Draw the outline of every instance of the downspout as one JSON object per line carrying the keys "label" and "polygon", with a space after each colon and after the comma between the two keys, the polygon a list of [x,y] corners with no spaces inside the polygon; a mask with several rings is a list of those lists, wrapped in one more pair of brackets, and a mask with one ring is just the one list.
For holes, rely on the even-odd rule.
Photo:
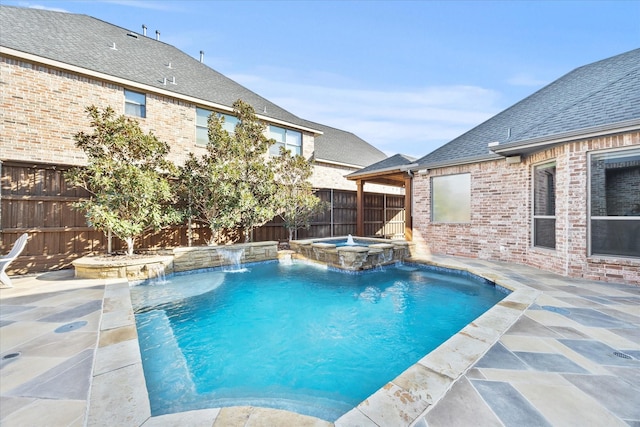
{"label": "downspout", "polygon": [[[563,247],[564,255],[564,276],[568,276],[571,263],[569,259],[570,254],[569,251],[571,234],[570,225],[569,198],[568,198],[570,183],[568,167],[568,161],[564,169],[564,181],[565,179],[563,201],[564,217],[563,225],[564,233],[564,249]],[[557,190],[556,192],[556,204],[557,202]],[[557,189],[557,183],[556,185],[556,191]]]}
{"label": "downspout", "polygon": [[[2,223],[1,218],[2,220],[2,186],[0,186],[0,232],[2,229]],[[1,159],[0,161],[0,182],[2,179],[2,167],[3,163]]]}

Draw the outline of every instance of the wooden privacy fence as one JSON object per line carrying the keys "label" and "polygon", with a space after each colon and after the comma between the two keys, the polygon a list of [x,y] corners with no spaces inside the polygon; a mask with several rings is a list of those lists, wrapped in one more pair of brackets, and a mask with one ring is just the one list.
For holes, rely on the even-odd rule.
{"label": "wooden privacy fence", "polygon": [[[357,208],[355,191],[327,189],[320,189],[315,194],[328,205],[326,210],[312,218],[310,229],[298,229],[293,238],[300,239],[315,237],[324,237],[356,235],[356,220]],[[373,193],[366,193],[365,198],[365,237],[382,237],[389,238],[396,235],[404,236],[405,213],[404,208],[404,196]],[[280,241],[288,239],[288,231],[283,227],[281,219],[277,218],[254,231],[254,241],[276,240]]]}
{"label": "wooden privacy fence", "polygon": [[[10,266],[9,274],[20,274],[69,268],[73,260],[91,253],[105,253],[107,248],[107,239],[104,234],[88,226],[83,213],[73,208],[71,204],[89,196],[83,189],[68,186],[64,178],[66,167],[5,162],[0,164],[0,255],[8,253],[16,239],[24,232],[29,233],[29,240],[22,254]],[[327,205],[327,209],[313,218],[310,229],[297,230],[296,238],[343,236],[356,233],[356,191],[322,189],[315,192]],[[365,198],[365,236],[389,237],[404,234],[404,196],[373,193],[366,193]],[[142,249],[182,246],[188,246],[188,226],[184,224],[165,228],[159,232],[147,233],[136,240],[136,247]],[[253,231],[253,241],[285,241],[289,236],[280,219],[276,219]],[[209,228],[195,222],[192,226],[192,245],[204,245],[210,237]],[[117,251],[125,247],[124,243],[114,237],[112,249]]]}

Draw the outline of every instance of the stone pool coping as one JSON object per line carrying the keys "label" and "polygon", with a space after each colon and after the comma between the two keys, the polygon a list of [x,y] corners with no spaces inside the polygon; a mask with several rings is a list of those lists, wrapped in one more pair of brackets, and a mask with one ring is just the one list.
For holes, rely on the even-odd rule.
{"label": "stone pool coping", "polygon": [[465,271],[485,278],[511,291],[504,299],[354,408],[333,423],[308,416],[276,409],[247,407],[213,408],[152,417],[141,360],[134,314],[131,302],[128,281],[117,279],[106,280],[102,317],[92,376],[87,425],[163,426],[188,423],[195,424],[235,425],[242,420],[259,419],[266,425],[330,426],[343,427],[356,425],[367,426],[408,426],[420,419],[480,357],[486,353],[537,298],[539,292],[492,269],[465,264],[463,260],[444,258],[438,260],[414,257],[406,261]]}

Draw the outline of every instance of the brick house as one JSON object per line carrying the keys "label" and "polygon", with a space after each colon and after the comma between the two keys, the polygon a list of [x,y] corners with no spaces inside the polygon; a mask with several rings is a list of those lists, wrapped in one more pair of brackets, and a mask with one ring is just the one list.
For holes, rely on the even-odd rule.
{"label": "brick house", "polygon": [[[86,164],[84,153],[75,147],[74,135],[81,130],[91,131],[85,107],[93,104],[101,108],[110,106],[118,113],[136,117],[144,131],[152,131],[160,139],[171,144],[170,159],[180,166],[189,152],[202,153],[207,142],[206,118],[212,113],[224,115],[229,130],[233,128],[232,104],[239,98],[253,106],[258,118],[266,122],[268,136],[278,141],[271,151],[275,154],[282,145],[314,162],[313,186],[319,190],[353,192],[354,210],[356,185],[344,176],[385,158],[385,154],[352,133],[302,119],[205,65],[203,52],[194,58],[155,37],[147,36],[144,26],[141,33],[133,32],[89,16],[27,8],[0,6],[0,77],[1,91],[0,175],[2,179],[2,251],[7,250],[20,233],[27,231],[32,235],[27,248],[33,264],[47,269],[68,266],[69,259],[61,262],[59,254],[80,254],[96,250],[103,237],[93,233],[81,214],[71,208],[71,203],[81,196],[76,189],[67,188],[62,172],[69,167]],[[397,188],[380,186],[374,190],[381,193],[402,194]],[[167,243],[155,240],[156,245]]]}
{"label": "brick house", "polygon": [[[272,149],[277,153],[280,144],[314,161],[318,167],[312,183],[317,187],[355,189],[354,184],[344,179],[344,175],[385,158],[385,154],[351,133],[304,120],[298,117],[203,64],[203,52],[198,60],[163,42],[84,15],[3,6],[1,10],[2,36],[0,43],[2,57],[3,105],[3,141],[0,158],[6,160],[73,165],[82,165],[85,160],[83,153],[75,147],[71,136],[82,129],[89,129],[84,108],[92,103],[101,107],[110,106],[119,112],[138,118],[144,130],[151,130],[162,140],[170,142],[172,160],[180,164],[189,152],[202,152],[206,141],[206,118],[212,111],[226,116],[229,129],[234,125],[231,104],[239,98],[253,106],[259,118],[268,123],[268,134],[278,142]],[[325,172],[325,168],[339,170],[339,179],[330,175],[335,171]]]}
{"label": "brick house", "polygon": [[399,158],[390,168],[388,159],[349,175],[359,186],[393,175],[411,179],[412,238],[428,253],[507,261],[531,265],[565,276],[640,284],[640,48],[578,68],[415,162]]}

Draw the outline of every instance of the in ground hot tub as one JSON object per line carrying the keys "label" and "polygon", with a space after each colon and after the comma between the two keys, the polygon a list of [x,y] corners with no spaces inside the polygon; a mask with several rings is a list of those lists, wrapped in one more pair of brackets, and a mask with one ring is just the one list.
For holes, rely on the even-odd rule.
{"label": "in ground hot tub", "polygon": [[296,257],[327,264],[329,266],[341,269],[355,271],[370,269],[402,261],[411,256],[412,243],[402,240],[393,240],[370,238],[353,238],[349,235],[345,237],[337,237],[301,240],[290,241],[290,247],[296,253]]}

